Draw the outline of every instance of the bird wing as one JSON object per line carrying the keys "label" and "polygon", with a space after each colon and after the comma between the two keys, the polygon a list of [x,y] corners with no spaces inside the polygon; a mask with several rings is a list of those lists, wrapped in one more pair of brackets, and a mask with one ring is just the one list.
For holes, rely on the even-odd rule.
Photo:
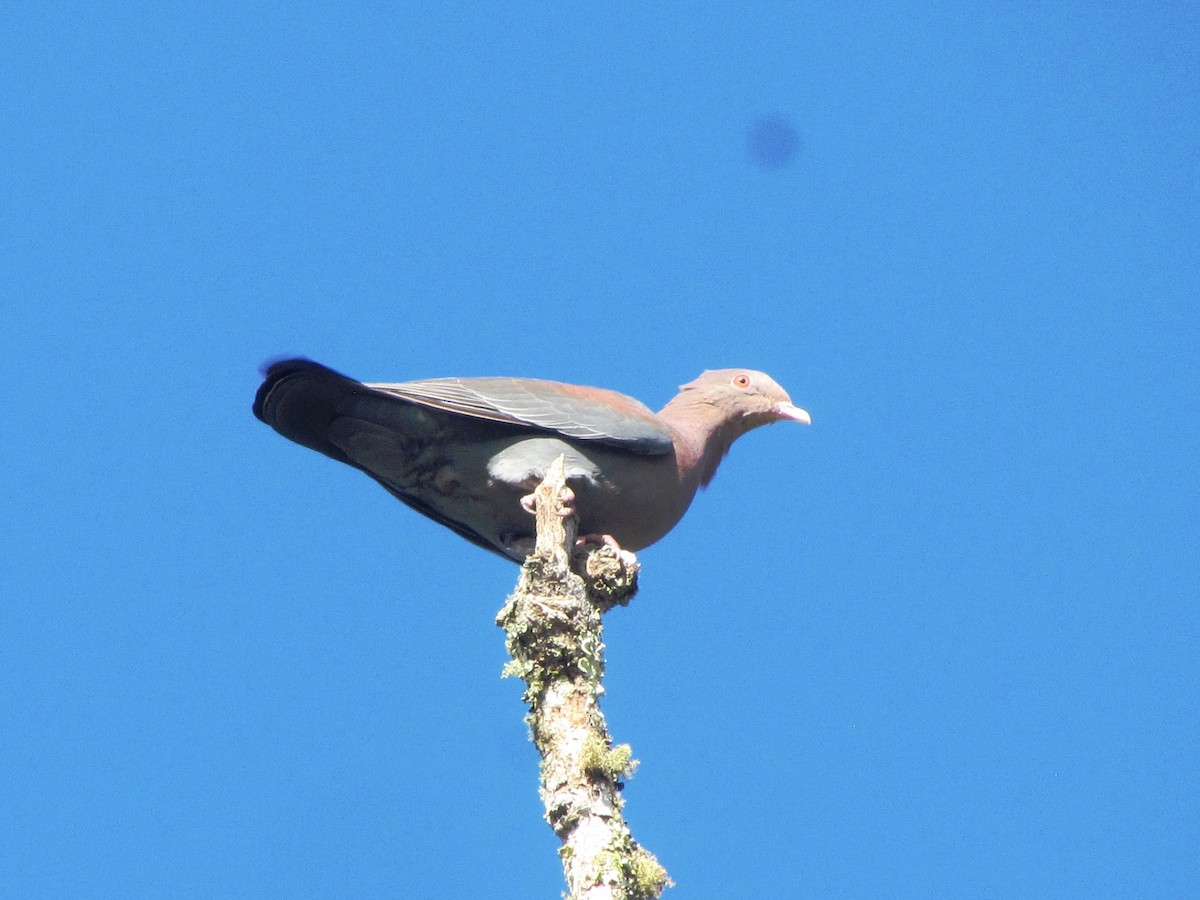
{"label": "bird wing", "polygon": [[501,378],[444,378],[400,383],[378,383],[365,386],[409,402],[465,416],[538,429],[582,441],[594,441],[643,455],[661,455],[671,452],[673,445],[671,433],[649,408],[635,399],[613,391],[535,379]]}

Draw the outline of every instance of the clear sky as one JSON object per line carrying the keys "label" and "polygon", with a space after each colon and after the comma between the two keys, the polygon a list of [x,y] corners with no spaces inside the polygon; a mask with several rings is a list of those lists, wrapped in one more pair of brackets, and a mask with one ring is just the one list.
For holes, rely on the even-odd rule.
{"label": "clear sky", "polygon": [[743,366],[769,371],[814,418],[814,426],[777,425],[744,438],[676,531],[645,553],[642,594],[607,620],[609,725],[643,763],[625,792],[634,832],[679,882],[672,898],[1178,898],[1200,896],[1200,475],[1200,16],[1194,3],[548,4],[236,3],[104,3],[8,2],[0,35],[0,367],[4,388],[0,637],[0,896],[30,898],[557,898],[562,876],[536,794],[537,763],[494,619],[518,571],[408,510],[359,473],[282,440],[249,413],[262,362],[302,353],[367,381],[458,375],[529,375],[618,389],[657,407],[704,368]]}

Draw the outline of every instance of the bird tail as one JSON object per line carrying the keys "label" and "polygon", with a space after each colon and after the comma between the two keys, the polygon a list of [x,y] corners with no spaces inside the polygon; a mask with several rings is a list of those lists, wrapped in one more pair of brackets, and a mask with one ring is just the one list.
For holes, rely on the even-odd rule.
{"label": "bird tail", "polygon": [[344,463],[355,465],[340,448],[329,440],[330,425],[339,414],[339,407],[351,396],[365,392],[364,385],[325,366],[304,358],[289,358],[269,364],[264,371],[265,378],[258,390],[252,407],[254,415],[286,438]]}

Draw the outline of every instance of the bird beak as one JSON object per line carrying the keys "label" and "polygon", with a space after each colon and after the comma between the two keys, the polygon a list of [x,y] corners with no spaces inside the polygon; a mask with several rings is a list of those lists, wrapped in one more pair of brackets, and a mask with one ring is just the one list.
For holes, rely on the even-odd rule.
{"label": "bird beak", "polygon": [[807,411],[788,402],[780,402],[775,405],[775,412],[778,419],[796,421],[805,424],[811,424],[811,419],[810,415]]}

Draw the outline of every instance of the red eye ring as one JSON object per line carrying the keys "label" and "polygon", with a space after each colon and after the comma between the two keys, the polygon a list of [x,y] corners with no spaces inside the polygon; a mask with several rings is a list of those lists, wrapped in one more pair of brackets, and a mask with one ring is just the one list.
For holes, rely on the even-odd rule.
{"label": "red eye ring", "polygon": [[732,380],[733,385],[740,388],[747,388],[750,386],[751,382],[750,376],[744,373],[738,373]]}

